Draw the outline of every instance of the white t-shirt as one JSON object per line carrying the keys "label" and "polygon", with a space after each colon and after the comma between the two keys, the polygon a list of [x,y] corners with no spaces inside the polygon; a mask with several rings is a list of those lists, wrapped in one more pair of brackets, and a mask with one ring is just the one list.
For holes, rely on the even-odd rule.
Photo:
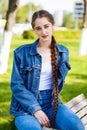
{"label": "white t-shirt", "polygon": [[39,90],[53,89],[51,88],[53,88],[52,85],[52,69],[51,62],[45,62],[41,64],[43,65],[42,66],[40,79]]}

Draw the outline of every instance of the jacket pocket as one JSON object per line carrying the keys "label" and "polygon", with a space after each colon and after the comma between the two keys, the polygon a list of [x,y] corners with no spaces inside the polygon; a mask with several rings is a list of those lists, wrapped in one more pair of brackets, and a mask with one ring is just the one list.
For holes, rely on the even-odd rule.
{"label": "jacket pocket", "polygon": [[35,65],[33,66],[22,68],[20,70],[21,73],[26,74],[32,71],[33,69],[35,71],[40,70],[40,66],[39,65]]}
{"label": "jacket pocket", "polygon": [[64,80],[68,72],[71,68],[69,63],[66,61],[65,62],[61,62],[63,63],[59,65],[59,70],[63,78],[63,80]]}
{"label": "jacket pocket", "polygon": [[30,88],[31,84],[30,86],[32,80],[31,77],[32,73],[32,69],[34,68],[31,67],[25,67],[27,68],[22,68],[20,71],[24,81],[25,86],[27,89],[31,89]]}
{"label": "jacket pocket", "polygon": [[33,67],[25,67],[27,68],[22,68],[20,71],[21,73],[26,74],[33,69],[31,68]]}
{"label": "jacket pocket", "polygon": [[31,65],[33,66],[28,66],[24,68],[21,68],[21,74],[23,78],[25,86],[26,86],[28,90],[31,90],[34,82],[35,82],[36,77],[39,76],[40,72],[40,66],[38,65]]}

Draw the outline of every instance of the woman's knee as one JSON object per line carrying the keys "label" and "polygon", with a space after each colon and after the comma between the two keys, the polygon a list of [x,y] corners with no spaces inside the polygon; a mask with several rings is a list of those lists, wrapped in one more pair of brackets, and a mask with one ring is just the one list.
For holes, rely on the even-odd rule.
{"label": "woman's knee", "polygon": [[56,126],[55,128],[58,128],[60,130],[85,130],[84,126],[80,119],[78,117],[76,121],[73,117],[73,119],[67,119],[71,117],[66,117],[68,118],[64,121],[64,120],[60,122],[62,123],[56,122],[56,123],[55,127]]}
{"label": "woman's knee", "polygon": [[81,121],[77,115],[73,113],[70,109],[65,106],[66,105],[61,104],[59,107],[56,117],[55,124],[56,128],[59,128],[61,130],[85,130],[84,127],[83,123]]}
{"label": "woman's knee", "polygon": [[18,130],[41,130],[42,129],[40,124],[33,116],[31,119],[27,117],[29,116],[25,117],[27,116],[24,116],[22,117],[21,115],[20,117],[16,117],[15,120],[15,124]]}
{"label": "woman's knee", "polygon": [[[66,130],[85,130],[84,127],[84,126],[82,122],[78,117],[73,117],[75,118],[71,118],[69,121],[68,119],[69,123],[68,121],[65,127],[66,127]],[[69,118],[70,118],[70,117],[69,116]]]}

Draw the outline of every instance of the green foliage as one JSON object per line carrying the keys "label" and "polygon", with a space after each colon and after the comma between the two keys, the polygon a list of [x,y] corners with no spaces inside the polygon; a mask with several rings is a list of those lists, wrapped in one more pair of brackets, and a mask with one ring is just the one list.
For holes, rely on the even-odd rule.
{"label": "green foliage", "polygon": [[22,35],[24,39],[33,39],[37,38],[37,37],[34,31],[32,30],[25,30]]}
{"label": "green foliage", "polygon": [[54,31],[54,35],[56,38],[57,39],[79,39],[81,34],[81,30],[76,30],[78,31],[74,30],[66,30],[62,31],[60,30],[56,30],[58,31]]}
{"label": "green foliage", "polygon": [[76,21],[77,20],[73,18],[73,14],[71,13],[67,13],[69,14],[65,14],[63,18],[63,22],[62,26],[67,28],[70,29],[74,29],[77,23],[78,28],[81,29],[82,29],[83,23],[83,19],[79,19]]}
{"label": "green foliage", "polygon": [[6,17],[6,13],[8,6],[7,7],[8,3],[8,0],[4,1],[6,0],[0,0],[0,14],[2,14],[2,17],[5,18]]}
{"label": "green foliage", "polygon": [[[28,2],[30,3],[26,5],[18,8],[17,11],[16,17],[16,21],[17,23],[22,22],[24,22],[29,21],[29,17],[30,7],[32,7],[32,13],[37,10],[41,9],[43,7],[40,5],[35,5],[34,3],[30,2]],[[9,0],[4,1],[6,0],[0,0],[0,14],[2,14],[2,17],[5,18],[6,18],[6,12],[8,8],[8,4]]]}
{"label": "green foliage", "polygon": [[78,25],[79,29],[82,29],[83,27],[83,19],[79,19],[78,21]]}
{"label": "green foliage", "polygon": [[72,13],[67,13],[69,14],[64,15],[63,22],[62,26],[69,28],[72,28],[70,29],[74,28],[74,22],[72,18]]}
{"label": "green foliage", "polygon": [[28,17],[29,13],[29,7],[30,6],[26,5],[20,8],[18,8],[16,17],[16,21],[17,23],[21,22],[25,22]]}
{"label": "green foliage", "polygon": [[[65,30],[63,31],[59,30],[55,30],[53,33],[53,34],[56,38],[57,40],[62,39],[79,39],[81,34],[81,30]],[[25,30],[22,35],[24,39],[33,39],[37,38],[37,37],[34,31],[32,30]]]}
{"label": "green foliage", "polygon": [[[32,12],[31,13],[32,13],[37,10],[43,8],[39,5],[40,6],[36,6],[34,3],[30,3],[22,7],[19,7],[17,11],[16,20],[17,23],[22,22],[27,22],[28,21],[29,23],[29,16],[30,18],[29,14],[30,16],[30,10],[31,12],[30,8],[32,8]],[[31,14],[31,15],[32,15],[33,14]]]}

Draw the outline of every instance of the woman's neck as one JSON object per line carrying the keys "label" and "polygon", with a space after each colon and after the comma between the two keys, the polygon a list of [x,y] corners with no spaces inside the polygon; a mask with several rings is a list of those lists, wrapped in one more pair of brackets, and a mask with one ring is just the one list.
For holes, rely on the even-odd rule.
{"label": "woman's neck", "polygon": [[37,47],[42,48],[50,48],[51,42],[52,41],[47,41],[45,42],[39,41]]}
{"label": "woman's neck", "polygon": [[47,43],[45,42],[43,43],[39,42],[37,46],[37,52],[42,56],[42,60],[43,64],[45,62],[51,62],[51,56],[50,47],[51,43]]}

